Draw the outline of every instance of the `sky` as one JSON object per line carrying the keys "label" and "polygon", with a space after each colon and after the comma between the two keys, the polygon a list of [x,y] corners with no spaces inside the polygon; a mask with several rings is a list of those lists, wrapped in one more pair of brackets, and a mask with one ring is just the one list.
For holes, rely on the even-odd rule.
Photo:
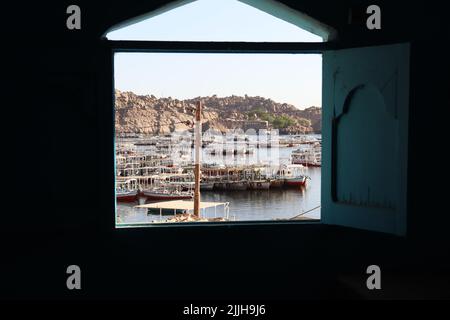
{"label": "sky", "polygon": [[[321,106],[322,68],[322,56],[315,54],[235,54],[165,53],[115,53],[115,88],[124,91],[132,91],[138,94],[152,94],[158,97],[169,97],[181,99],[215,95],[220,97],[234,95],[261,96],[282,103],[289,103],[301,109],[311,106]],[[107,38],[113,40],[203,41],[292,42],[322,42],[321,38],[298,27],[236,0],[198,0],[126,27],[108,33]]]}

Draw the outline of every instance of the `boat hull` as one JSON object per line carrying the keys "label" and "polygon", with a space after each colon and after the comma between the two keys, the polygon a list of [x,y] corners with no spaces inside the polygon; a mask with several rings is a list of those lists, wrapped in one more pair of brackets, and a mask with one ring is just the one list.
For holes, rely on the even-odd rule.
{"label": "boat hull", "polygon": [[298,187],[305,186],[306,184],[306,177],[301,177],[303,178],[298,178],[286,179],[285,181],[285,185],[288,187]]}
{"label": "boat hull", "polygon": [[200,186],[200,190],[203,191],[209,191],[213,190],[214,186],[214,183],[201,183]]}
{"label": "boat hull", "polygon": [[224,182],[217,182],[215,183],[214,184],[214,189],[225,190],[226,188],[226,183]]}
{"label": "boat hull", "polygon": [[284,180],[279,179],[275,179],[270,181],[270,187],[273,188],[280,188],[284,186]]}
{"label": "boat hull", "polygon": [[133,202],[137,201],[137,192],[129,192],[131,193],[120,194],[116,194],[116,198],[117,202]]}
{"label": "boat hull", "polygon": [[226,188],[227,190],[240,191],[247,190],[247,183],[243,182],[234,182],[230,183],[226,183]]}
{"label": "boat hull", "polygon": [[267,181],[255,181],[253,182],[249,182],[249,189],[260,190],[267,190],[270,188],[271,184],[271,182]]}

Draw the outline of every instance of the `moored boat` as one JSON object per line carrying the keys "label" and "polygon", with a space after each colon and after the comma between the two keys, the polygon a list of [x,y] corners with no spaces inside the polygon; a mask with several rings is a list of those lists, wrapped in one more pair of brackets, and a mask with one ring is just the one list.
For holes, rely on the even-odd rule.
{"label": "moored boat", "polygon": [[138,192],[137,190],[124,190],[118,189],[120,190],[116,190],[116,198],[117,202],[134,202],[137,200]]}
{"label": "moored boat", "polygon": [[192,199],[194,194],[190,191],[166,190],[168,189],[151,189],[149,190],[144,190],[141,192],[141,196],[146,197],[148,201],[165,200],[163,201],[175,200]]}
{"label": "moored boat", "polygon": [[307,147],[303,146],[293,151],[291,155],[291,164],[298,164],[306,166],[317,167],[321,167],[321,142],[314,142],[313,144],[307,146]]}
{"label": "moored boat", "polygon": [[306,184],[307,177],[303,175],[297,177],[287,178],[285,180],[285,185],[289,187],[298,187],[305,186]]}
{"label": "moored boat", "polygon": [[284,186],[284,179],[276,178],[275,179],[271,179],[270,182],[270,187],[273,188],[280,188]]}
{"label": "moored boat", "polygon": [[137,180],[135,179],[128,179],[126,180],[116,181],[116,190],[115,188],[116,200],[118,202],[133,202],[137,200],[138,195],[138,191]]}
{"label": "moored boat", "polygon": [[280,168],[277,173],[276,178],[279,181],[283,181],[283,186],[288,187],[300,187],[306,185],[306,181],[308,177],[305,173],[306,168],[302,165],[291,164],[289,165],[285,165]]}

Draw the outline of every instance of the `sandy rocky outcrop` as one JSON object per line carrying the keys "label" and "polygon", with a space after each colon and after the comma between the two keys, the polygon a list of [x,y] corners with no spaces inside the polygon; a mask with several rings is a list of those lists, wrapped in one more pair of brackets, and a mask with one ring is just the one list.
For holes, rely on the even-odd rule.
{"label": "sandy rocky outcrop", "polygon": [[123,92],[116,89],[115,94],[116,99],[115,106],[115,125],[117,133],[125,133],[166,134],[178,130],[188,130],[192,128],[187,122],[193,122],[193,109],[197,100],[202,99],[204,107],[202,115],[204,120],[203,130],[210,128],[222,131],[229,129],[234,120],[241,120],[241,124],[248,120],[262,120],[251,110],[261,110],[273,116],[285,115],[295,120],[295,125],[280,129],[281,133],[321,132],[321,107],[311,107],[300,110],[289,104],[281,104],[262,97],[238,96],[221,97],[213,96],[182,100],[174,99],[170,97],[164,98],[158,98],[152,95],[137,95],[132,92]]}

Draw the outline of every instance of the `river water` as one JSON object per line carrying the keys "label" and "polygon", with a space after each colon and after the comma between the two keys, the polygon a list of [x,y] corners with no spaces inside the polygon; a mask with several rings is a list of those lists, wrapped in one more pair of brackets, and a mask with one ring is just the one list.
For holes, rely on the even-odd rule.
{"label": "river water", "polygon": [[[225,202],[229,202],[229,208],[230,218],[240,221],[271,220],[284,219],[288,219],[307,211],[303,216],[318,219],[320,219],[320,208],[313,209],[320,206],[321,180],[321,168],[311,167],[307,169],[306,174],[311,178],[308,182],[306,187],[297,189],[280,189],[258,190],[236,191],[203,191],[201,194],[201,201]],[[226,161],[227,164],[250,163],[265,162],[275,160],[283,163],[287,162],[291,153],[294,148],[290,147],[282,147],[269,149],[263,148],[255,149],[254,153],[250,155],[227,156],[224,160],[222,155],[214,157],[203,152],[203,163],[216,163]],[[146,209],[134,208],[138,203],[117,203],[117,221],[120,223],[144,223],[159,220],[159,215],[148,215]],[[216,214],[221,217],[223,213],[222,207],[218,207],[216,212],[212,207],[203,213],[208,217],[212,217]],[[274,159],[274,155],[279,158]]]}

